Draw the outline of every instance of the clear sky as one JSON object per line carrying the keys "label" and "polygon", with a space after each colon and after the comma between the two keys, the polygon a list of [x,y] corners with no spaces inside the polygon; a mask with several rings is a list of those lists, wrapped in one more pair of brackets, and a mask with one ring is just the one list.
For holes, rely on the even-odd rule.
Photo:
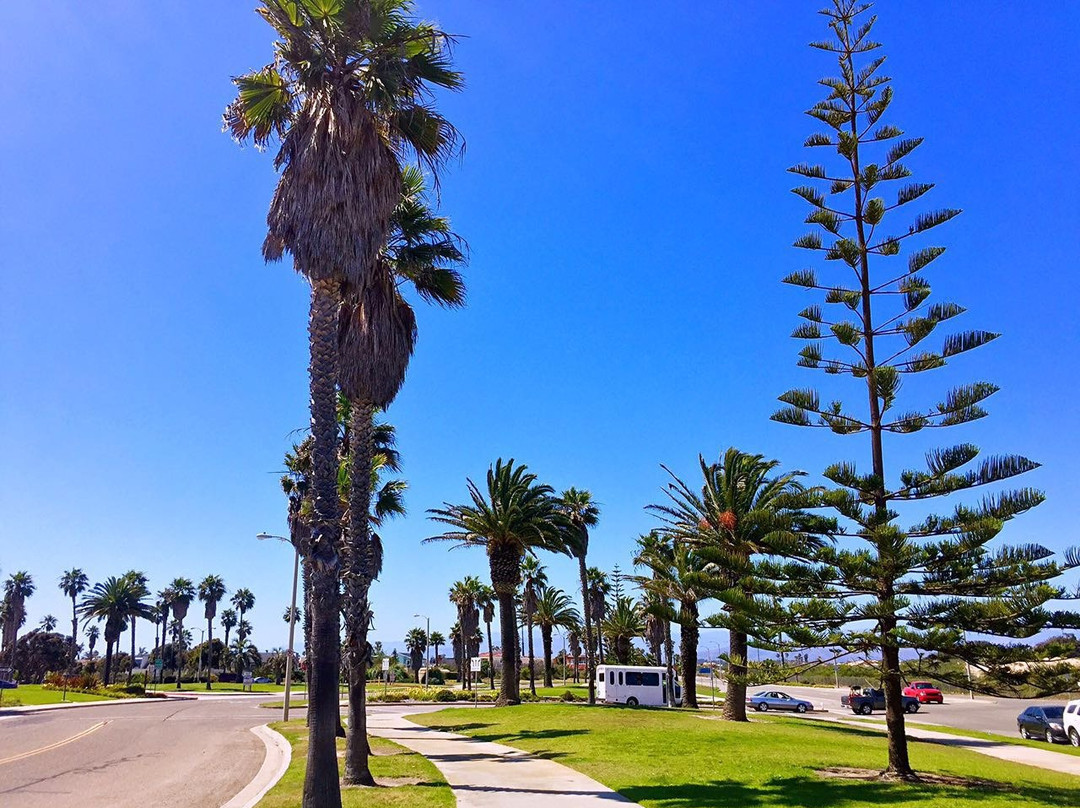
{"label": "clear sky", "polygon": [[[843,438],[770,423],[776,394],[815,380],[795,366],[796,343],[787,336],[810,297],[778,281],[807,258],[789,244],[806,229],[788,166],[810,158],[800,144],[817,126],[801,113],[822,94],[815,79],[832,72],[832,58],[806,46],[825,35],[819,0],[736,3],[425,2],[422,11],[462,37],[455,54],[469,86],[442,106],[468,139],[467,153],[443,178],[442,207],[471,245],[466,311],[418,310],[420,342],[404,389],[388,415],[399,429],[411,513],[385,529],[386,569],[376,588],[376,638],[397,647],[419,611],[446,634],[453,617],[446,590],[462,574],[487,574],[482,553],[419,544],[434,531],[424,509],[464,498],[466,475],[479,479],[496,456],[516,457],[558,488],[587,487],[604,506],[593,544],[594,564],[628,568],[634,538],[655,524],[642,508],[659,497],[664,463],[690,475],[699,452],[712,456],[731,444],[815,473],[835,459],[869,460],[865,437]],[[277,484],[283,453],[307,423],[306,286],[286,264],[265,266],[259,252],[274,175],[270,155],[236,147],[220,130],[220,113],[234,91],[228,78],[269,61],[271,30],[244,3],[106,0],[93,6],[57,1],[11,5],[0,28],[0,145],[0,426],[6,445],[6,482],[0,489],[0,575],[28,569],[40,588],[28,604],[30,628],[46,613],[69,613],[55,583],[64,568],[81,565],[94,581],[135,567],[146,571],[156,592],[177,574],[197,580],[211,571],[257,594],[254,641],[262,648],[284,645],[291,549],[255,541],[256,532],[285,533],[285,503]],[[1003,387],[980,425],[889,442],[889,457],[917,457],[930,445],[972,440],[989,452],[1017,451],[1045,464],[1026,481],[1047,491],[1048,502],[1010,526],[1005,538],[1061,548],[1076,540],[1078,457],[1075,392],[1080,209],[1077,205],[1077,4],[887,0],[876,7],[896,95],[891,122],[927,140],[909,161],[916,180],[937,182],[930,203],[966,211],[937,234],[950,250],[931,273],[937,295],[968,307],[964,326],[1002,331],[1003,338],[908,389],[906,402],[933,401],[950,385],[988,377]],[[552,558],[553,582],[573,589],[574,565]]]}

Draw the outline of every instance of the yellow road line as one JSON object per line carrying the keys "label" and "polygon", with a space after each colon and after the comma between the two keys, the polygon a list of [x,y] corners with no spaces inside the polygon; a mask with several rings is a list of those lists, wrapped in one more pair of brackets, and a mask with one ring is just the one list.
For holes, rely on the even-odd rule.
{"label": "yellow road line", "polygon": [[106,725],[109,721],[102,721],[77,734],[65,739],[49,745],[33,750],[6,758],[0,760],[0,765],[2,765],[13,762],[58,748],[80,739],[100,729]]}

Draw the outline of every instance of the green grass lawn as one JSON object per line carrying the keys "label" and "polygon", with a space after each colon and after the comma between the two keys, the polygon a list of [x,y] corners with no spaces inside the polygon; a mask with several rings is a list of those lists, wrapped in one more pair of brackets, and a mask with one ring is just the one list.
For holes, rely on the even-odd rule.
{"label": "green grass lawn", "polygon": [[[374,755],[370,760],[372,773],[382,788],[342,787],[342,808],[382,808],[386,806],[453,808],[455,799],[448,785],[434,765],[421,756],[387,740],[371,736],[370,741]],[[259,808],[294,808],[301,804],[304,773],[307,749],[307,730],[302,720],[270,725],[285,736],[292,746],[292,759],[284,776],[258,804]],[[339,754],[343,754],[345,741],[338,739]]]}
{"label": "green grass lawn", "polygon": [[593,707],[578,705],[528,705],[484,710],[453,709],[409,717],[415,723],[458,732],[534,752],[581,771],[642,805],[658,808],[739,808],[743,806],[796,808],[855,807],[887,804],[909,808],[955,808],[1080,805],[1080,779],[929,743],[911,742],[911,758],[917,770],[949,776],[991,781],[993,786],[911,784],[825,777],[819,771],[833,766],[878,771],[886,765],[886,740],[882,732],[772,716],[737,725],[710,718],[708,709],[699,712]]}
{"label": "green grass lawn", "polygon": [[1023,739],[1018,735],[1010,736],[930,724],[907,722],[906,726],[940,732],[951,735],[1025,746],[1080,756],[1080,748],[1074,747],[1070,744],[1049,744],[1044,741]]}
{"label": "green grass lawn", "polygon": [[[243,683],[212,683],[212,692],[229,692],[234,693],[245,692]],[[252,684],[250,692],[259,693],[284,693],[284,685],[266,684]],[[197,691],[206,692],[205,682],[181,684],[181,691]],[[176,691],[176,683],[169,683],[157,684],[151,683],[150,689],[161,691]],[[301,684],[293,684],[292,689],[293,698],[298,693],[305,694],[305,686]]]}
{"label": "green grass lawn", "polygon": [[[16,702],[24,706],[60,703],[64,700],[64,691],[60,690],[45,689],[42,685],[21,685],[17,688],[0,691],[0,707],[9,706],[18,706]],[[66,695],[66,702],[109,701],[109,697],[100,695],[72,692],[68,691]]]}

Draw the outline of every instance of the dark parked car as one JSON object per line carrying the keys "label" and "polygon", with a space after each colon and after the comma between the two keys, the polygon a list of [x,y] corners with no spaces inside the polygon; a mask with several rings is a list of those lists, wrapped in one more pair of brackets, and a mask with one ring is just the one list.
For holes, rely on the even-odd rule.
{"label": "dark parked car", "polygon": [[0,679],[0,689],[13,689],[18,687],[18,682]]}
{"label": "dark parked car", "polygon": [[803,713],[814,709],[811,702],[795,698],[783,692],[777,691],[761,691],[747,698],[747,705],[759,711],[778,710],[786,710]]}
{"label": "dark parked car", "polygon": [[1017,717],[1018,731],[1023,738],[1039,738],[1051,743],[1060,742],[1064,743],[1069,741],[1063,724],[1064,718],[1064,706],[1033,706],[1028,708]]}
{"label": "dark parked car", "polygon": [[[869,715],[876,710],[885,711],[885,698],[884,691],[880,689],[867,689],[860,692],[842,696],[841,701],[843,706],[848,707],[856,714]],[[903,707],[906,713],[915,713],[919,711],[920,704],[918,699],[908,696],[903,696]]]}

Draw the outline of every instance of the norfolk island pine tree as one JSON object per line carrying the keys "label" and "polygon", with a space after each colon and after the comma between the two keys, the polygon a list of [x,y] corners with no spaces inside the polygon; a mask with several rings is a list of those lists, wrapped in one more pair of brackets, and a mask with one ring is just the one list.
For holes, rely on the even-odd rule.
{"label": "norfolk island pine tree", "polygon": [[[825,405],[815,389],[791,390],[779,398],[786,405],[772,417],[782,423],[830,429],[838,435],[869,434],[872,469],[861,474],[851,462],[828,467],[823,475],[836,486],[823,499],[851,528],[849,541],[821,550],[816,571],[823,597],[805,604],[806,619],[830,634],[828,645],[851,649],[875,648],[880,654],[887,709],[888,763],[885,776],[916,780],[908,755],[901,695],[900,649],[929,651],[933,659],[960,658],[984,670],[978,685],[991,689],[1008,679],[1003,663],[1034,658],[1027,646],[967,641],[966,633],[1022,639],[1047,627],[1077,625],[1074,614],[1047,611],[1045,604],[1066,594],[1051,582],[1080,561],[1073,550],[1058,564],[1042,545],[988,548],[1007,522],[1040,503],[1043,494],[1031,488],[988,494],[975,506],[960,505],[947,516],[928,516],[903,529],[897,507],[1010,479],[1038,466],[1017,456],[991,457],[971,468],[979,449],[968,443],[926,453],[926,468],[897,471],[886,466],[882,437],[965,424],[987,415],[982,404],[998,387],[980,381],[951,389],[936,406],[895,413],[901,377],[943,367],[949,359],[993,341],[997,334],[975,330],[947,336],[936,350],[922,347],[938,326],[964,312],[953,303],[926,304],[932,289],[922,273],[945,249],[936,245],[910,250],[906,269],[891,261],[922,235],[960,214],[958,209],[942,209],[916,215],[904,231],[883,234],[885,218],[932,190],[929,183],[904,183],[889,200],[874,194],[911,174],[901,161],[923,142],[882,121],[893,97],[889,79],[880,72],[885,57],[870,55],[881,46],[869,38],[875,17],[859,19],[870,6],[850,0],[835,0],[824,12],[835,39],[812,45],[837,57],[840,76],[819,81],[830,93],[807,112],[830,130],[809,136],[806,147],[835,149],[838,168],[800,163],[790,171],[828,188],[828,196],[812,184],[793,189],[814,208],[805,221],[820,228],[798,239],[794,246],[819,253],[847,280],[820,281],[812,268],[792,272],[784,282],[822,293],[829,310],[808,305],[793,336],[809,342],[800,353],[799,366],[859,380],[867,396],[866,414],[856,414],[837,400]],[[1063,669],[1037,665],[1028,680],[1044,693],[1065,686]],[[837,342],[840,357],[824,351],[825,341]],[[885,149],[881,164],[869,161],[878,149]]]}

